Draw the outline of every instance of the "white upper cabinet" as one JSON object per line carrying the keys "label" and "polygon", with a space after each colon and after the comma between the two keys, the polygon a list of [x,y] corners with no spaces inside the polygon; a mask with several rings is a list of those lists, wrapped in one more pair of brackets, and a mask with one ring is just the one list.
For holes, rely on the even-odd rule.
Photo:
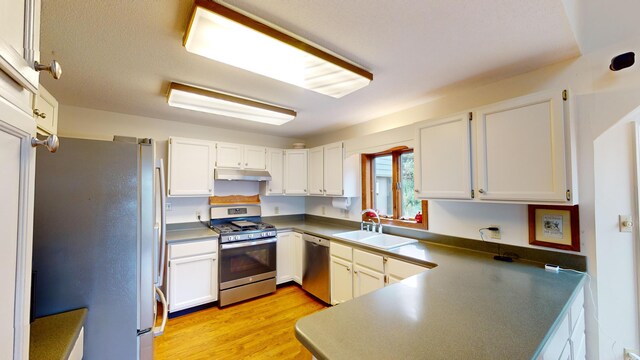
{"label": "white upper cabinet", "polygon": [[258,170],[266,170],[266,147],[244,145],[244,159],[243,166],[245,169]]}
{"label": "white upper cabinet", "polygon": [[43,135],[57,134],[58,114],[58,102],[44,87],[40,86],[39,93],[34,95],[33,110],[33,115],[36,121],[38,134],[39,133]]}
{"label": "white upper cabinet", "polygon": [[565,128],[563,91],[553,91],[534,94],[486,106],[477,110],[477,157],[478,169],[477,184],[478,198],[482,200],[498,200],[566,202],[568,189],[566,176],[567,172],[565,157]]}
{"label": "white upper cabinet", "polygon": [[307,181],[308,171],[308,149],[289,149],[285,151],[284,182],[285,191],[284,191],[285,195],[308,195]]}
{"label": "white upper cabinet", "polygon": [[472,199],[470,121],[468,112],[454,116],[434,121],[427,121],[416,124],[415,174],[414,174],[417,197],[439,199]]}
{"label": "white upper cabinet", "polygon": [[216,167],[223,168],[241,168],[243,160],[243,145],[237,144],[226,143],[222,143],[218,142],[216,145]]}
{"label": "white upper cabinet", "polygon": [[[344,176],[344,159],[343,142],[338,142],[324,146],[324,162],[323,166],[324,184],[324,194],[332,196],[341,196],[345,195],[345,188],[354,188],[354,185],[358,181],[354,178],[350,178],[346,179]],[[358,195],[349,193],[348,196],[356,196]],[[351,181],[353,184],[349,183]]]}
{"label": "white upper cabinet", "polygon": [[324,195],[324,146],[309,149],[309,195]]}
{"label": "white upper cabinet", "polygon": [[218,142],[216,145],[217,154],[216,167],[221,168],[232,168],[254,170],[265,170],[266,166],[266,149],[265,147],[228,143],[222,143]]}
{"label": "white upper cabinet", "polygon": [[171,196],[209,196],[213,194],[213,166],[215,155],[215,150],[214,143],[206,141],[200,140],[170,137],[169,142],[168,185],[168,194]]}
{"label": "white upper cabinet", "polygon": [[40,6],[40,0],[1,0],[0,5],[0,70],[4,72],[23,87],[37,94],[39,79],[38,73],[34,68],[35,61],[39,60]]}
{"label": "white upper cabinet", "polygon": [[261,181],[260,185],[261,195],[283,195],[284,191],[284,149],[274,149],[270,148],[267,149],[266,164],[266,169],[272,177],[271,181]]}

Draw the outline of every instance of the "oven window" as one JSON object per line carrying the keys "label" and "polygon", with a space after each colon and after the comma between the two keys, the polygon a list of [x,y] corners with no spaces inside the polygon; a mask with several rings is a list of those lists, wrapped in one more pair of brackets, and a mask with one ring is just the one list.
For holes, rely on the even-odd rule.
{"label": "oven window", "polygon": [[258,275],[276,270],[276,243],[228,249],[221,250],[221,269],[220,273],[221,279],[221,283]]}

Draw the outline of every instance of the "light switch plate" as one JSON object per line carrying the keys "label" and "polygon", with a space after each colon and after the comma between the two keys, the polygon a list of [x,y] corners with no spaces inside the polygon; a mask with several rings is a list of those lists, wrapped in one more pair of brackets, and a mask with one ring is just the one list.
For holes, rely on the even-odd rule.
{"label": "light switch plate", "polygon": [[631,215],[619,215],[619,231],[622,232],[632,232],[634,224],[633,223],[633,219]]}

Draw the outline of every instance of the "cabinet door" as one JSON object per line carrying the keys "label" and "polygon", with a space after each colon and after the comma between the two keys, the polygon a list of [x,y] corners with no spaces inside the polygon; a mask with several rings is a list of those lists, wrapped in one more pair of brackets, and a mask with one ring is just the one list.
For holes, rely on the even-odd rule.
{"label": "cabinet door", "polygon": [[58,114],[58,102],[44,87],[40,86],[39,93],[34,98],[33,112],[38,128],[38,132],[44,135],[55,134],[57,133]]}
{"label": "cabinet door", "polygon": [[459,115],[440,120],[423,122],[416,126],[415,172],[415,189],[418,197],[423,198],[446,199],[471,199],[472,182],[471,173],[470,128],[469,113],[459,114]]}
{"label": "cabinet door", "polygon": [[[31,147],[30,140],[36,129],[34,119],[28,114],[17,109],[0,97],[0,170],[2,174],[0,178],[0,231],[0,283],[2,287],[0,294],[0,353],[0,359],[27,359],[29,346],[29,324],[32,257],[33,199],[36,149]],[[39,146],[38,151],[47,151]],[[4,14],[0,14],[1,20]]]}
{"label": "cabinet door", "polygon": [[302,285],[303,271],[303,249],[304,245],[301,233],[292,233],[294,265],[293,274],[293,280],[298,284]]}
{"label": "cabinet door", "polygon": [[212,160],[213,154],[212,144],[206,141],[178,138],[169,138],[169,149],[168,194],[171,196],[208,196],[213,193]]}
{"label": "cabinet door", "polygon": [[490,200],[543,201],[566,202],[566,181],[564,123],[563,110],[564,103],[561,91],[534,94],[483,107],[477,111],[477,126],[478,198]]}
{"label": "cabinet door", "polygon": [[284,184],[285,188],[284,193],[287,195],[308,195],[307,181],[308,153],[308,149],[295,150],[285,150],[285,180]]}
{"label": "cabinet door", "polygon": [[331,278],[331,303],[334,305],[353,299],[353,283],[352,266],[351,262],[339,258],[331,255],[331,264],[330,268]]}
{"label": "cabinet door", "polygon": [[388,277],[388,284],[392,284],[404,280],[404,279],[422,272],[427,270],[428,268],[395,259],[387,259],[385,266],[385,272]]}
{"label": "cabinet door", "polygon": [[169,261],[169,310],[172,312],[211,302],[217,300],[218,285],[217,270],[217,259],[215,254],[208,254],[185,258]]}
{"label": "cabinet door", "polygon": [[288,232],[283,233],[279,233],[277,241],[277,279],[277,284],[280,284],[289,281],[293,279],[294,265],[294,245],[292,233]]}
{"label": "cabinet door", "polygon": [[383,288],[385,284],[384,279],[384,274],[359,265],[354,263],[353,268],[353,298],[358,297],[378,289]]}
{"label": "cabinet door", "polygon": [[267,157],[266,170],[271,174],[271,181],[260,183],[261,194],[266,195],[282,195],[284,188],[283,184],[284,180],[284,150],[280,149],[267,149]]}
{"label": "cabinet door", "polygon": [[325,195],[334,196],[344,196],[343,179],[343,142],[338,142],[324,146],[324,162],[323,166],[324,168],[323,172],[324,176],[324,191]]}
{"label": "cabinet door", "polygon": [[0,5],[0,70],[3,71],[21,85],[34,93],[37,93],[39,78],[38,74],[34,69],[34,62],[39,58],[39,39],[40,27],[39,23],[40,15],[40,0],[5,0]]}
{"label": "cabinet door", "polygon": [[216,167],[227,168],[241,168],[243,163],[243,146],[239,144],[225,143],[216,143]]}
{"label": "cabinet door", "polygon": [[244,145],[244,159],[243,168],[253,170],[266,170],[266,147],[252,146]]}
{"label": "cabinet door", "polygon": [[309,190],[309,195],[324,195],[324,183],[323,179],[324,167],[324,156],[323,147],[317,147],[309,150],[309,172],[308,176]]}

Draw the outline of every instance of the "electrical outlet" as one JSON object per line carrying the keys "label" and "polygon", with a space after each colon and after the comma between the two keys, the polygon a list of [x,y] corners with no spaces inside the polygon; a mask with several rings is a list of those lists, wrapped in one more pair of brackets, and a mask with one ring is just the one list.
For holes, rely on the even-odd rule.
{"label": "electrical outlet", "polygon": [[274,209],[274,214],[276,214],[276,215],[280,213],[280,210],[278,206],[277,205]]}
{"label": "electrical outlet", "polygon": [[196,218],[197,218],[199,219],[201,215],[201,214],[200,210],[196,210],[195,214],[196,212]]}
{"label": "electrical outlet", "polygon": [[636,360],[640,359],[640,352],[637,350],[629,349],[625,348],[624,351],[624,360]]}
{"label": "electrical outlet", "polygon": [[495,227],[499,229],[495,231],[490,231],[490,237],[491,239],[495,239],[497,240],[501,239],[501,234],[500,227],[497,225],[491,225],[488,227]]}
{"label": "electrical outlet", "polygon": [[169,202],[167,202],[166,205],[166,211],[172,211],[172,204]]}

